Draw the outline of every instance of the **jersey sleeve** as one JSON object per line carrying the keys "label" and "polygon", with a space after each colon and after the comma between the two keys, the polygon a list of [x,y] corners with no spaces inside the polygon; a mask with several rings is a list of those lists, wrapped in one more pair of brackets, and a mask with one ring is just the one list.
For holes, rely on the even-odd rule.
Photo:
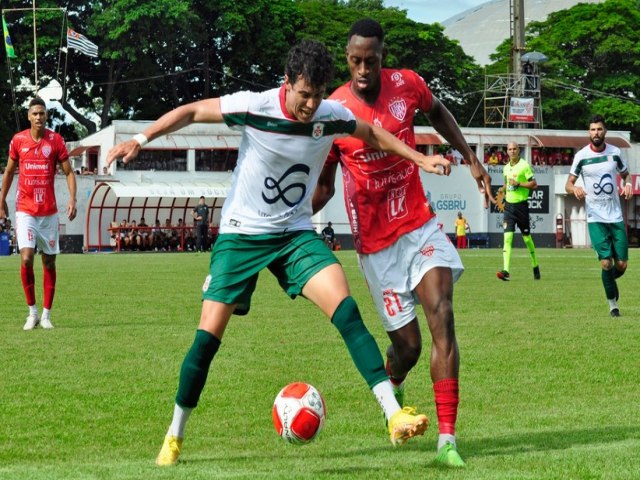
{"label": "jersey sleeve", "polygon": [[19,159],[19,141],[17,136],[14,136],[11,141],[9,147],[9,158],[12,160],[17,162]]}
{"label": "jersey sleeve", "polygon": [[628,165],[620,149],[616,149],[618,150],[614,153],[614,159],[616,163],[616,168],[619,173],[624,173],[628,171]]}
{"label": "jersey sleeve", "polygon": [[423,78],[415,72],[410,71],[415,85],[415,91],[418,96],[418,105],[420,110],[425,113],[430,111],[432,107],[433,103],[433,95],[430,89]]}
{"label": "jersey sleeve", "polygon": [[62,136],[56,133],[55,135],[55,139],[57,151],[57,163],[63,163],[69,159],[69,154],[64,140]]}
{"label": "jersey sleeve", "polygon": [[220,106],[224,121],[227,126],[235,130],[241,130],[246,123],[247,116],[249,111],[250,103],[252,92],[246,91],[242,91],[227,95],[225,95],[220,97]]}
{"label": "jersey sleeve", "polygon": [[531,181],[534,177],[535,176],[532,168],[530,164],[527,163],[527,164],[523,172],[524,175],[527,181]]}

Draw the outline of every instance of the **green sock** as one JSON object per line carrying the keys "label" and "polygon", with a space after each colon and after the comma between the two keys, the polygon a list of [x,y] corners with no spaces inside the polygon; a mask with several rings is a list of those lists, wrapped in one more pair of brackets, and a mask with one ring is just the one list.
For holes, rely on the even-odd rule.
{"label": "green sock", "polygon": [[388,378],[381,353],[373,337],[367,329],[363,322],[357,306],[353,298],[350,296],[344,299],[340,304],[333,315],[332,322],[340,333],[358,370],[365,380],[370,388],[382,381]]}
{"label": "green sock", "polygon": [[512,250],[512,241],[513,243],[514,232],[505,232],[504,235],[503,259],[504,270],[509,272],[510,266],[510,262]]}
{"label": "green sock", "polygon": [[221,343],[218,338],[206,331],[197,329],[194,341],[190,349],[186,355],[181,368],[178,390],[176,397],[176,402],[180,407],[187,408],[195,408],[206,381],[210,365]]}
{"label": "green sock", "polygon": [[604,268],[601,272],[602,281],[606,295],[606,299],[615,299],[617,296],[617,286],[614,275],[612,270],[604,270]]}
{"label": "green sock", "polygon": [[531,235],[526,235],[528,236],[523,236],[523,240],[530,254],[532,267],[534,267],[538,266],[538,263],[535,250],[535,246],[532,238]]}

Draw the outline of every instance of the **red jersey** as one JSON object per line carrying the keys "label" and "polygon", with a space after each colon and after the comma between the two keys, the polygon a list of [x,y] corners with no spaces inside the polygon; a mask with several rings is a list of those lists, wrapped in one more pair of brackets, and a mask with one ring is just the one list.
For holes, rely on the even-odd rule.
{"label": "red jersey", "polygon": [[33,216],[48,216],[58,212],[54,186],[57,163],[62,163],[69,158],[63,138],[58,134],[46,128],[43,138],[39,141],[33,140],[29,128],[14,135],[11,141],[9,151],[9,158],[18,162],[19,172],[16,201],[16,211],[23,212]]}
{"label": "red jersey", "polygon": [[[377,252],[391,245],[401,236],[420,227],[435,215],[425,195],[419,173],[419,167],[411,161],[373,149],[359,139],[352,137],[336,139],[326,163],[342,163],[345,203],[351,226],[355,247],[358,252],[366,254]],[[416,146],[413,121],[417,109],[427,112],[432,108],[432,93],[422,78],[411,70],[382,69],[380,94],[374,105],[368,105],[351,92],[351,81],[337,89],[329,98],[339,101],[353,112],[355,116],[385,129],[413,148]]]}

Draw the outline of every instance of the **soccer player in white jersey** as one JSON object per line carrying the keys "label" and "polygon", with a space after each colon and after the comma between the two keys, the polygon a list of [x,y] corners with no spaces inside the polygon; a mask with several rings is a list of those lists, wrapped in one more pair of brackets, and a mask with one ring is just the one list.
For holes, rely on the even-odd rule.
{"label": "soccer player in white jersey", "polygon": [[402,408],[396,400],[377,344],[365,326],[349,290],[344,272],[334,255],[316,233],[311,222],[311,198],[326,156],[334,140],[342,136],[353,135],[366,141],[377,149],[394,153],[412,161],[428,172],[449,174],[448,162],[440,156],[424,156],[380,128],[356,119],[350,111],[336,102],[323,100],[325,89],[333,74],[333,59],[321,42],[306,39],[289,51],[282,87],[259,93],[241,92],[182,106],[166,114],[133,139],[115,146],[108,154],[108,164],[121,157],[126,162],[133,159],[147,142],[195,122],[223,122],[242,133],[237,166],[233,174],[231,191],[223,206],[219,236],[211,255],[210,273],[204,282],[202,311],[195,339],[182,365],[173,418],[156,462],[159,466],[176,464],[181,451],[186,421],[198,402],[213,358],[220,346],[223,334],[232,314],[247,314],[259,271],[268,268],[277,277],[282,288],[292,297],[302,295],[315,304],[329,317],[342,336],[356,366],[378,400],[387,418],[392,444],[403,443],[413,436],[423,434],[428,426],[428,418],[411,408]]}
{"label": "soccer player in white jersey", "polygon": [[[626,181],[629,176],[628,167],[619,148],[605,142],[607,130],[604,118],[600,115],[596,115],[591,118],[589,129],[590,144],[581,149],[575,155],[565,187],[567,193],[574,195],[576,199],[585,201],[588,227],[591,242],[602,268],[601,276],[611,316],[620,317],[618,302],[619,292],[616,279],[622,276],[626,271],[628,262],[628,243],[620,201],[620,193],[617,186],[617,175],[621,177],[624,183],[622,194],[628,201],[633,195],[632,183]],[[578,178],[582,179],[583,186],[575,185]]]}
{"label": "soccer player in white jersey", "polygon": [[[352,232],[362,271],[391,344],[387,350],[387,368],[399,400],[403,401],[405,380],[410,370],[417,364],[422,348],[422,337],[416,308],[422,306],[431,335],[430,372],[434,393],[439,432],[435,464],[447,467],[465,467],[464,462],[457,450],[456,425],[459,401],[459,355],[454,323],[453,286],[464,270],[460,257],[450,241],[438,226],[437,216],[425,194],[418,170],[413,164],[395,156],[385,154],[353,137],[336,139],[313,198],[314,211],[322,208],[333,195],[337,164],[341,165],[344,182],[344,196]],[[353,24],[347,36],[346,57],[352,79],[331,94],[330,99],[338,100],[360,118],[381,126],[409,145],[415,146],[414,120],[417,110],[425,112],[431,123],[464,156],[486,202],[490,202],[490,178],[465,140],[450,112],[432,93],[422,78],[412,70],[381,68],[385,50],[383,28],[374,19],[362,19]]]}
{"label": "soccer player in white jersey", "polygon": [[[45,329],[53,328],[50,317],[56,286],[56,256],[59,252],[58,209],[55,194],[55,176],[58,165],[66,177],[70,197],[66,210],[67,218],[71,221],[76,217],[76,178],[70,163],[64,140],[60,135],[46,128],[47,115],[45,102],[42,98],[36,97],[30,101],[28,109],[30,128],[15,134],[11,141],[7,166],[2,181],[2,189],[0,193],[0,218],[5,218],[7,214],[5,210],[6,197],[12,184],[15,173],[19,171],[16,200],[16,236],[21,258],[21,279],[29,312],[23,330],[31,330],[39,326]],[[34,261],[36,245],[41,253],[43,269],[43,306],[42,315],[38,314],[35,292]]]}

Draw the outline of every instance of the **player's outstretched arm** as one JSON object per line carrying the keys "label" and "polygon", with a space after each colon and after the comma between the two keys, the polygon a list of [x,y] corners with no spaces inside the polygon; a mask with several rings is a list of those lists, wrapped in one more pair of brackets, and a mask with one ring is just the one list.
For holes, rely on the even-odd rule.
{"label": "player's outstretched arm", "polygon": [[450,145],[461,153],[466,161],[470,166],[470,172],[475,180],[479,191],[484,196],[484,205],[486,209],[490,203],[496,203],[491,190],[491,179],[488,173],[484,167],[480,162],[472,148],[468,145],[454,117],[442,102],[434,96],[431,110],[426,114],[431,124],[447,141]]}
{"label": "player's outstretched arm", "polygon": [[370,146],[376,149],[397,155],[413,162],[425,171],[439,175],[449,175],[451,167],[451,163],[440,155],[426,156],[415,150],[384,129],[357,118],[357,126],[353,136],[364,141]]}
{"label": "player's outstretched arm", "polygon": [[214,98],[195,102],[181,106],[163,115],[150,126],[142,133],[129,140],[116,145],[109,151],[107,158],[107,165],[109,166],[117,159],[122,159],[124,163],[128,163],[138,155],[142,147],[147,143],[158,137],[178,130],[193,123],[219,123],[223,121],[223,117],[221,111],[219,98]]}

